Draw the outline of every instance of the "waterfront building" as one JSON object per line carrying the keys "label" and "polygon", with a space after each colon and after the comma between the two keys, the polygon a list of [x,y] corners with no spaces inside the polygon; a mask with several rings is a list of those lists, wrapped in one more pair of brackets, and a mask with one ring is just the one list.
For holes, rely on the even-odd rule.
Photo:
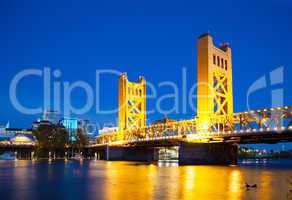
{"label": "waterfront building", "polygon": [[32,137],[30,138],[34,137],[32,135],[32,130],[30,129],[13,128],[12,128],[1,128],[0,135],[0,141],[10,141],[11,139],[16,137],[17,136],[23,136]]}
{"label": "waterfront building", "polygon": [[14,144],[33,144],[35,140],[35,138],[31,135],[17,135],[10,139],[10,143],[11,142]]}

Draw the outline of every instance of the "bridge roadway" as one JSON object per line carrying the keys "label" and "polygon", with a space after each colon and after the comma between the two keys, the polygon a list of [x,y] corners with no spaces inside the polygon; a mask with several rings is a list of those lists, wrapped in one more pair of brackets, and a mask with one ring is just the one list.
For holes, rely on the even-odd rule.
{"label": "bridge roadway", "polygon": [[169,136],[152,137],[129,140],[121,141],[117,141],[100,144],[89,145],[87,148],[90,152],[98,154],[98,157],[105,160],[153,161],[157,160],[157,150],[161,147],[179,146],[179,164],[237,164],[237,152],[239,144],[246,144],[267,143],[272,144],[282,142],[292,142],[292,128],[290,125],[288,128],[262,129],[254,129],[220,133],[198,134],[179,135]]}
{"label": "bridge roadway", "polygon": [[119,141],[112,142],[101,144],[93,144],[88,146],[88,148],[95,148],[107,146],[120,146],[124,147],[139,146],[161,147],[174,146],[178,146],[180,142],[199,143],[226,143],[249,144],[264,143],[273,144],[281,142],[292,142],[292,127],[288,128],[279,129],[253,130],[248,130],[236,132],[215,133],[203,134],[176,135],[172,136],[151,137],[131,140]]}

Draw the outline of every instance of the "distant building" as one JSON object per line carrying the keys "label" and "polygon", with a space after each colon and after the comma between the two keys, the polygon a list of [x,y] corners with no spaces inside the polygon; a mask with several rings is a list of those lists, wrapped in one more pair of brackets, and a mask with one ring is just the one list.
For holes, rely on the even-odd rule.
{"label": "distant building", "polygon": [[118,132],[118,127],[103,127],[103,129],[99,130],[98,133],[99,135],[106,134],[112,134]]}
{"label": "distant building", "polygon": [[4,125],[5,124],[0,124],[0,135],[6,131],[4,130],[10,127],[10,123],[8,122]]}
{"label": "distant building", "polygon": [[58,124],[60,122],[61,118],[61,113],[57,111],[49,110],[45,110],[43,114],[43,116],[42,120],[44,121],[48,121],[52,123],[53,124]]}
{"label": "distant building", "polygon": [[61,124],[66,128],[69,134],[69,141],[71,141],[71,142],[76,140],[76,136],[78,125],[78,119],[76,118],[65,118],[61,120],[60,123]]}
{"label": "distant building", "polygon": [[6,128],[4,127],[6,126],[0,126],[0,135],[3,134],[4,134]]}
{"label": "distant building", "polygon": [[83,130],[85,134],[89,134],[87,133],[91,130],[88,130],[88,127],[90,123],[90,121],[85,119],[78,119],[77,121],[78,125],[78,129],[79,128]]}
{"label": "distant building", "polygon": [[9,140],[11,141],[9,142],[13,142],[15,144],[34,144],[32,143],[36,140],[35,139],[32,135],[17,135]]}
{"label": "distant building", "polygon": [[19,134],[28,135],[32,135],[32,131],[31,129],[27,129],[13,128],[6,128],[5,131],[6,134],[15,134],[15,135]]}
{"label": "distant building", "polygon": [[0,141],[6,140],[8,141],[17,136],[24,136],[33,137],[32,134],[32,130],[30,129],[11,128],[1,128],[0,135]]}
{"label": "distant building", "polygon": [[44,125],[45,126],[49,126],[53,124],[49,121],[47,120],[39,120],[32,123],[32,129],[35,130],[39,128],[40,126]]}
{"label": "distant building", "polygon": [[9,141],[17,136],[27,136],[33,138],[32,134],[32,130],[31,129],[13,128],[10,127],[10,123],[8,122],[5,124],[0,125],[0,141]]}
{"label": "distant building", "polygon": [[175,120],[171,119],[166,116],[162,119],[154,121],[153,125],[154,124],[162,124],[171,122],[175,122]]}

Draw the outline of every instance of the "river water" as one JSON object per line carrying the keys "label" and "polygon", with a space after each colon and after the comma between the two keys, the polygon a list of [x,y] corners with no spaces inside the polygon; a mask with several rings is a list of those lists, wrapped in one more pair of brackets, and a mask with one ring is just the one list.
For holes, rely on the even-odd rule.
{"label": "river water", "polygon": [[[81,162],[73,161],[37,162],[39,161],[0,161],[0,200],[17,199],[23,200],[46,199],[66,199],[70,200],[81,199],[113,199],[132,200],[136,199],[140,200],[147,199],[180,199],[225,200],[246,199],[250,200],[255,199],[263,200],[273,199],[277,200],[292,199],[292,160],[282,160],[258,161],[253,160],[249,161],[243,161],[237,166],[178,166],[174,163],[169,163],[165,162],[156,164],[127,162],[85,161]],[[245,182],[251,185],[256,183],[258,188],[252,189],[246,189]]]}

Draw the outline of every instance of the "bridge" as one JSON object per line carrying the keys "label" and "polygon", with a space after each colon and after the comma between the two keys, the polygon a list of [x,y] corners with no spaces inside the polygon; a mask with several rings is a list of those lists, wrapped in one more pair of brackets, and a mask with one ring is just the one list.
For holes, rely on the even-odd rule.
{"label": "bridge", "polygon": [[197,65],[198,77],[197,98],[197,116],[192,119],[178,121],[167,119],[161,120],[147,126],[146,123],[146,81],[143,77],[139,77],[138,82],[129,82],[126,73],[121,74],[119,81],[119,95],[118,130],[104,133],[98,136],[95,144],[88,147],[92,152],[98,153],[99,157],[106,160],[152,161],[156,159],[157,148],[164,147],[179,146],[179,164],[236,164],[237,160],[237,152],[239,144],[257,143],[274,143],[292,141],[292,106],[286,106],[235,113],[233,111],[232,68],[232,59],[231,48],[225,43],[218,47],[214,45],[212,36],[209,33],[201,35],[198,39],[198,60]]}

